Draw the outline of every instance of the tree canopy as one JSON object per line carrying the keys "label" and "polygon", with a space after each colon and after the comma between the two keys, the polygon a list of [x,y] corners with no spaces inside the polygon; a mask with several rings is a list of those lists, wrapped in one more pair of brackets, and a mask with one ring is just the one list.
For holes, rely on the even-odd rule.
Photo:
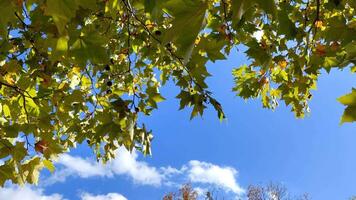
{"label": "tree canopy", "polygon": [[[175,84],[180,91],[176,98],[180,101],[180,110],[191,106],[191,118],[202,114],[207,107],[214,107],[220,120],[225,118],[222,106],[209,89],[205,79],[211,75],[206,68],[207,63],[226,59],[231,52],[243,48],[251,63],[235,68],[232,73],[235,80],[234,92],[243,99],[260,98],[264,108],[276,109],[278,102],[285,102],[299,118],[309,111],[308,102],[312,98],[311,90],[316,89],[318,77],[322,71],[330,72],[332,68],[356,70],[356,0],[126,0],[0,0],[0,175],[0,186],[9,180],[16,184],[37,183],[39,171],[44,168],[54,171],[53,161],[58,155],[82,143],[87,143],[95,152],[99,160],[106,161],[113,158],[115,150],[124,145],[128,150],[136,149],[150,155],[150,144],[153,137],[150,129],[137,120],[141,117],[150,114],[164,98],[159,89],[169,81]],[[338,99],[346,108],[340,123],[356,121],[356,89],[350,88],[351,92]]]}

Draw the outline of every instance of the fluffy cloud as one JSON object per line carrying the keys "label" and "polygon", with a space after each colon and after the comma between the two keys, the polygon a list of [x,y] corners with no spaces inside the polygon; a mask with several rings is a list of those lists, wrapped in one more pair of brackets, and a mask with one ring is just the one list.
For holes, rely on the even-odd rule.
{"label": "fluffy cloud", "polygon": [[45,195],[42,189],[33,189],[27,186],[23,186],[25,187],[14,187],[0,188],[0,199],[3,200],[66,200],[61,196],[63,195],[57,194]]}
{"label": "fluffy cloud", "polygon": [[244,192],[237,182],[236,178],[237,172],[234,168],[228,167],[223,167],[209,163],[197,161],[198,160],[194,160],[189,162],[188,166],[184,168],[187,172],[188,179],[193,183],[200,183],[212,185],[240,195]]}
{"label": "fluffy cloud", "polygon": [[105,195],[93,195],[89,193],[84,193],[81,195],[81,199],[84,200],[127,200],[127,198],[126,198],[120,194],[116,193],[109,193]]}
{"label": "fluffy cloud", "polygon": [[132,178],[135,183],[149,185],[160,186],[164,178],[164,176],[159,172],[157,168],[150,166],[145,162],[139,161],[137,159],[138,156],[136,152],[134,152],[131,154],[126,150],[124,148],[120,148],[120,149],[117,154],[116,159],[111,162],[110,165],[110,169],[111,169],[113,173],[120,175],[127,175]]}
{"label": "fluffy cloud", "polygon": [[138,156],[136,152],[130,153],[126,150],[124,148],[120,148],[116,153],[116,159],[104,165],[93,160],[85,159],[80,157],[76,157],[66,154],[62,155],[58,161],[57,164],[60,168],[54,175],[47,180],[45,184],[52,184],[56,182],[61,182],[65,181],[66,177],[71,176],[78,176],[82,178],[97,177],[112,177],[115,175],[125,175],[131,178],[133,182],[137,184],[158,186],[162,183],[164,176],[159,172],[157,168],[150,166],[145,162],[139,161],[137,159]]}
{"label": "fluffy cloud", "polygon": [[57,182],[64,182],[68,176],[78,176],[82,178],[97,177],[112,177],[113,175],[111,171],[108,167],[108,166],[96,162],[92,160],[86,159],[79,157],[72,156],[67,154],[62,154],[64,155],[61,155],[57,163],[57,167],[59,167],[53,175],[52,175],[42,183],[44,186],[53,184]]}
{"label": "fluffy cloud", "polygon": [[87,159],[84,159],[80,157],[73,157],[67,154],[63,154],[59,159],[58,163],[62,165],[68,170],[66,173],[72,173],[77,175],[83,178],[86,178],[96,176],[104,176],[111,177],[112,175],[111,171],[106,170],[106,166],[96,162],[91,161]]}
{"label": "fluffy cloud", "polygon": [[[134,151],[130,153],[122,147],[116,153],[116,159],[104,165],[93,160],[76,157],[67,154],[60,157],[57,165],[59,168],[55,174],[47,180],[47,183],[53,183],[59,181],[64,181],[69,176],[78,176],[82,178],[95,177],[111,177],[121,175],[129,177],[136,184],[158,186],[163,186],[178,187],[182,184],[189,182],[193,183],[198,188],[200,188],[200,192],[207,188],[216,188],[221,189],[227,193],[232,193],[240,197],[244,192],[244,191],[237,182],[237,177],[238,173],[236,169],[226,166],[221,166],[206,162],[194,160],[190,161],[180,168],[175,168],[170,166],[157,168],[143,161],[138,161],[138,154]],[[98,199],[105,198],[113,199],[115,197],[107,196],[98,196],[91,198],[90,194],[85,194],[87,195],[85,200]]]}

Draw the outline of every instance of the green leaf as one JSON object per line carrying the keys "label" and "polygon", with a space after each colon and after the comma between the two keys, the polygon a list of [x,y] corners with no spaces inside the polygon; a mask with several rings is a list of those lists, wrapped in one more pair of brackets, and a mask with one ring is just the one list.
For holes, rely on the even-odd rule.
{"label": "green leaf", "polygon": [[347,54],[347,59],[350,60],[354,60],[355,63],[356,61],[356,41],[354,41],[350,43],[345,46],[345,50]]}
{"label": "green leaf", "polygon": [[355,122],[356,120],[356,106],[349,106],[345,108],[343,115],[341,119],[341,124],[348,122]]}
{"label": "green leaf", "polygon": [[25,143],[23,142],[16,142],[15,146],[14,147],[14,151],[12,152],[12,156],[14,160],[19,162],[23,160],[27,154],[27,151],[25,147]]}
{"label": "green leaf", "polygon": [[276,16],[277,12],[276,4],[275,0],[255,0],[258,5],[267,13],[272,15],[274,17]]}
{"label": "green leaf", "polygon": [[250,48],[245,52],[250,58],[254,58],[257,64],[264,67],[268,66],[271,61],[272,58],[267,49],[262,48],[259,43],[255,40],[254,40],[250,42],[246,45]]}
{"label": "green leaf", "polygon": [[0,186],[2,186],[3,187],[5,182],[10,179],[14,179],[14,173],[15,169],[12,166],[8,165],[4,164],[6,165],[0,165]]}
{"label": "green leaf", "polygon": [[352,66],[354,67],[351,67],[351,71],[352,73],[356,73],[356,66]]}
{"label": "green leaf", "polygon": [[96,6],[97,1],[95,0],[75,0],[75,1],[77,4],[79,6],[86,9],[96,10],[97,8],[97,4]]}
{"label": "green leaf", "polygon": [[146,12],[150,13],[151,17],[155,20],[160,19],[158,18],[162,17],[163,13],[162,7],[164,2],[163,0],[144,0],[144,4],[145,10]]}
{"label": "green leaf", "polygon": [[294,23],[291,21],[288,15],[289,14],[286,6],[283,6],[278,12],[278,23],[279,21],[278,29],[278,34],[280,34],[285,35],[287,39],[291,39],[296,37],[295,36],[297,35],[297,30]]}
{"label": "green leaf", "polygon": [[13,147],[11,143],[10,144],[9,140],[4,139],[0,139],[0,159],[2,159],[8,156],[12,153]]}
{"label": "green leaf", "polygon": [[338,98],[338,101],[343,104],[346,105],[356,105],[356,89],[353,89],[352,92],[343,96]]}
{"label": "green leaf", "polygon": [[75,17],[76,11],[78,8],[76,1],[70,0],[47,0],[46,14],[52,16],[53,19],[58,29],[59,33],[64,33],[65,26],[71,19],[71,18]]}
{"label": "green leaf", "polygon": [[43,164],[40,157],[35,156],[35,157],[32,158],[24,163],[21,167],[21,169],[20,176],[25,177],[27,182],[31,184],[36,184],[38,183],[39,175],[39,170],[43,168]]}
{"label": "green leaf", "polygon": [[250,9],[253,5],[253,1],[249,0],[232,0],[232,19],[233,25],[237,25],[242,18],[242,17],[248,9]]}
{"label": "green leaf", "polygon": [[0,3],[0,11],[1,15],[0,20],[0,35],[1,35],[5,36],[7,31],[6,30],[7,24],[11,19],[15,18],[15,13],[14,15],[15,10],[11,0],[1,0]]}
{"label": "green leaf", "polygon": [[325,66],[323,67],[327,70],[328,74],[333,66],[334,67],[338,66],[339,62],[340,63],[337,59],[336,57],[325,57],[323,66]]}
{"label": "green leaf", "polygon": [[56,51],[61,52],[66,52],[68,49],[68,38],[67,36],[63,36],[59,38],[58,38],[56,47]]}
{"label": "green leaf", "polygon": [[203,38],[205,39],[201,39],[197,48],[198,49],[206,52],[209,59],[214,62],[217,60],[222,60],[226,58],[224,54],[222,53],[221,52],[222,48],[226,45],[226,42],[224,40],[220,40],[210,39],[212,40],[207,39]]}
{"label": "green leaf", "polygon": [[194,0],[169,0],[165,5],[165,7],[174,18],[172,22],[172,27],[165,32],[163,36],[163,40],[164,44],[169,44],[167,43],[172,42],[178,46],[178,54],[184,59],[184,63],[187,63],[189,60],[193,49],[195,40],[200,32],[206,25],[205,16],[207,8],[207,4]]}
{"label": "green leaf", "polygon": [[6,137],[11,138],[16,138],[18,135],[18,129],[19,129],[18,125],[14,124],[14,125],[5,126],[4,125],[3,130],[5,133]]}
{"label": "green leaf", "polygon": [[352,122],[356,121],[356,89],[353,88],[351,93],[350,93],[338,98],[338,101],[344,105],[348,106],[346,107],[340,122],[342,124],[346,122]]}
{"label": "green leaf", "polygon": [[52,174],[54,172],[55,168],[54,164],[49,160],[45,159],[42,161],[45,168],[47,168]]}
{"label": "green leaf", "polygon": [[165,99],[161,94],[157,93],[155,94],[153,94],[151,98],[157,103],[158,103],[165,100]]}
{"label": "green leaf", "polygon": [[5,103],[2,107],[3,112],[6,118],[7,117],[11,117],[11,114],[9,106],[6,104]]}
{"label": "green leaf", "polygon": [[71,48],[72,54],[79,64],[83,64],[82,65],[86,64],[88,60],[94,63],[106,63],[109,61],[109,57],[106,50],[102,45],[106,42],[106,38],[94,32],[91,32],[84,34],[79,38],[75,41]]}

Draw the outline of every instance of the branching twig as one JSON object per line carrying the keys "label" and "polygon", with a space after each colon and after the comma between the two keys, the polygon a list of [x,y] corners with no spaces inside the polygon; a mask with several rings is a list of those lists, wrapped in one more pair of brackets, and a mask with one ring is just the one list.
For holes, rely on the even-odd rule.
{"label": "branching twig", "polygon": [[[232,30],[231,32],[231,28],[228,22],[227,7],[227,2],[226,4],[225,0],[220,0],[222,1],[224,18],[224,22],[227,29],[229,35],[234,33],[233,32]],[[230,40],[230,37],[229,38]]]}
{"label": "branching twig", "polygon": [[21,94],[21,95],[23,99],[23,107],[25,112],[27,124],[29,124],[29,116],[28,111],[26,105],[26,96],[23,94]]}
{"label": "branching twig", "polygon": [[[23,100],[23,108],[25,112],[26,118],[26,123],[28,124],[30,123],[28,110],[27,109],[26,98],[30,98],[32,99],[34,98],[30,96],[27,91],[23,90],[20,88],[16,86],[5,83],[0,81],[0,85],[4,85],[5,86],[13,89],[18,93],[19,93],[21,97]],[[25,135],[27,147],[27,150],[29,146],[31,146],[31,144],[29,142],[27,135]],[[25,95],[27,94],[28,96]]]}
{"label": "branching twig", "polygon": [[28,26],[21,18],[18,14],[17,12],[14,12],[15,15],[22,24],[23,28],[26,29],[28,28]]}
{"label": "branching twig", "polygon": [[[128,35],[127,42],[127,46],[128,50],[127,51],[128,67],[128,71],[131,71],[131,63],[132,63],[130,55],[131,53],[131,39],[130,24],[130,17],[131,17],[129,13],[127,16],[127,31]],[[127,4],[129,5],[129,1]],[[123,0],[124,2],[126,1],[124,0]]]}
{"label": "branching twig", "polygon": [[309,34],[315,26],[315,24],[320,18],[320,0],[316,0],[317,5],[315,6],[317,6],[316,9],[316,16],[311,25],[308,31],[307,30],[308,34]]}
{"label": "branching twig", "polygon": [[93,110],[94,111],[90,113],[90,116],[95,113],[95,112],[97,108],[98,104],[103,108],[105,107],[100,103],[97,92],[95,90],[94,82],[93,78],[90,74],[88,69],[85,66],[85,71],[90,80],[91,84],[91,89],[94,93],[96,100]]}
{"label": "branching twig", "polygon": [[18,93],[23,96],[27,97],[28,98],[34,99],[35,98],[31,96],[27,91],[22,89],[17,86],[13,85],[0,81],[0,85],[4,85],[5,86],[13,89]]}
{"label": "branching twig", "polygon": [[[25,111],[27,123],[29,123],[29,117],[26,105],[26,98],[30,98],[33,99],[33,97],[31,97],[27,91],[23,90],[20,88],[16,86],[2,82],[0,80],[0,85],[3,85],[10,88],[14,89],[16,92],[20,94],[23,99],[23,106]],[[27,94],[28,96],[25,95]]]}
{"label": "branching twig", "polygon": [[29,141],[28,137],[25,133],[24,135],[26,142],[26,148],[28,151],[30,145],[31,148],[32,147],[34,147]]}

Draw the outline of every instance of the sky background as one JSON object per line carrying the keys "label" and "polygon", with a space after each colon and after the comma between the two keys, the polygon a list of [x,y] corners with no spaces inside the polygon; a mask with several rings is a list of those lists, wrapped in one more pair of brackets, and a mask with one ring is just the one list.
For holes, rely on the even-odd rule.
{"label": "sky background", "polygon": [[242,194],[250,184],[267,184],[271,181],[284,184],[292,194],[309,193],[313,200],[322,200],[347,199],[356,193],[356,124],[338,124],[344,108],[335,98],[350,92],[352,87],[356,87],[356,78],[348,70],[342,71],[332,70],[331,74],[321,74],[317,89],[314,93],[310,104],[311,114],[303,119],[296,119],[290,109],[281,102],[276,111],[263,109],[259,100],[244,101],[231,92],[233,85],[232,68],[248,62],[242,52],[230,56],[228,60],[209,64],[208,69],[213,76],[208,79],[210,89],[222,104],[228,119],[220,123],[214,110],[209,108],[202,118],[196,118],[190,121],[190,109],[178,111],[179,103],[174,97],[178,94],[178,90],[172,84],[165,87],[160,91],[167,100],[159,104],[159,109],[151,116],[143,119],[147,126],[154,131],[153,157],[144,157],[139,153],[129,154],[122,149],[119,150],[117,159],[105,166],[96,163],[92,151],[83,145],[58,159],[56,174],[43,173],[38,187],[28,186],[21,188],[8,184],[6,188],[0,189],[0,200],[126,200],[152,200],[161,199],[165,193],[177,190],[178,185],[189,182],[199,191],[212,189],[227,199],[235,199]]}

